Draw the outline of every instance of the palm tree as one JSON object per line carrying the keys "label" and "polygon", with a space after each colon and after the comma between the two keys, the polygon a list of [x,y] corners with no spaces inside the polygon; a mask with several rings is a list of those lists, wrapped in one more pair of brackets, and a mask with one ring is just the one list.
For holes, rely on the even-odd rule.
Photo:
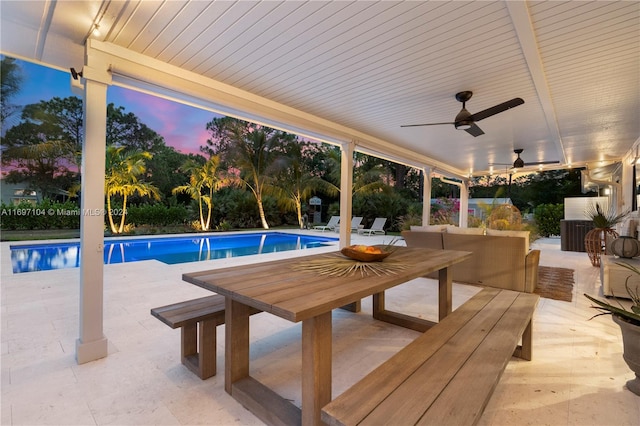
{"label": "palm tree", "polygon": [[[390,193],[391,187],[382,181],[382,177],[384,173],[384,167],[381,162],[384,161],[364,154],[354,153],[354,169],[352,195],[361,194],[365,195],[380,192]],[[327,182],[328,186],[336,193],[340,193],[340,177],[341,169],[340,165],[341,161],[341,153],[339,149],[328,149],[326,152],[326,158],[329,168],[328,178],[334,183]]]}
{"label": "palm tree", "polygon": [[302,201],[308,199],[316,190],[321,189],[330,196],[334,196],[338,194],[337,187],[320,178],[319,176],[314,176],[311,166],[305,157],[305,150],[309,147],[307,143],[297,141],[287,144],[287,156],[285,160],[283,169],[280,172],[276,181],[277,189],[276,193],[281,203],[288,209],[295,210],[300,228],[304,227],[302,215]]}
{"label": "palm tree", "polygon": [[246,122],[238,121],[227,127],[227,137],[232,143],[228,145],[229,155],[234,167],[240,170],[240,179],[253,194],[257,203],[261,222],[264,229],[269,229],[263,205],[264,196],[274,191],[272,175],[278,168],[277,160],[282,157],[280,148],[284,140],[290,139],[295,136],[261,126],[249,126]]}
{"label": "palm tree", "polygon": [[[158,188],[138,178],[146,173],[146,166],[145,161],[153,157],[149,152],[127,151],[125,147],[108,146],[106,153],[106,162],[105,191],[107,199],[107,210],[111,231],[116,234],[122,233],[124,229],[127,201],[128,197],[137,194],[141,196],[148,196],[158,200],[160,199]],[[119,227],[116,227],[114,223],[111,205],[111,197],[115,195],[123,196],[122,209],[122,215]]]}
{"label": "palm tree", "polygon": [[[198,202],[201,229],[205,231],[210,229],[210,224],[212,212],[212,203],[213,193],[222,187],[230,185],[234,183],[235,179],[231,177],[219,177],[218,168],[220,164],[220,157],[217,155],[212,155],[210,159],[201,165],[193,160],[189,160],[181,167],[190,173],[189,183],[172,189],[172,194],[181,193],[185,193]],[[207,205],[207,216],[205,221],[203,209],[203,203]],[[203,192],[207,192],[206,196]]]}

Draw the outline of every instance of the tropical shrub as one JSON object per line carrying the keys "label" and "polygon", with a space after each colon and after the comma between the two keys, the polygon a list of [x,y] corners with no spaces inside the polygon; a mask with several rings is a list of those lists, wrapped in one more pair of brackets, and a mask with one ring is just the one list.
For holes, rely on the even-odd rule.
{"label": "tropical shrub", "polygon": [[431,204],[431,215],[430,222],[431,224],[442,225],[450,224],[454,225],[458,223],[458,217],[460,208],[459,199],[446,198],[443,197],[436,199],[436,202]]}
{"label": "tropical shrub", "polygon": [[422,219],[421,215],[411,214],[406,215],[402,216],[398,219],[400,231],[410,230],[411,226],[422,226]]}
{"label": "tropical shrub", "polygon": [[539,204],[534,210],[534,217],[539,235],[543,237],[546,237],[554,235],[560,235],[560,222],[564,215],[564,204]]}
{"label": "tropical shrub", "polygon": [[213,194],[212,199],[212,203],[214,207],[212,215],[212,223],[216,224],[226,222],[233,228],[254,228],[261,227],[260,217],[257,204],[253,195],[249,192],[242,189],[232,188],[225,188]]}
{"label": "tropical shrub", "polygon": [[17,205],[8,205],[4,203],[0,205],[0,229],[5,230],[33,230],[56,229],[80,229],[80,209],[75,202],[70,201],[62,202],[53,202],[49,200],[44,200],[34,205],[27,202],[23,202]]}
{"label": "tropical shrub", "polygon": [[164,226],[183,224],[188,222],[191,214],[185,206],[181,205],[170,206],[168,207],[160,203],[153,204],[145,204],[138,206],[128,206],[127,213],[128,222],[137,226],[143,225]]}
{"label": "tropical shrub", "polygon": [[472,228],[480,228],[484,226],[485,226],[485,224],[482,218],[477,216],[469,215],[468,218],[467,223],[467,227]]}
{"label": "tropical shrub", "polygon": [[365,227],[373,223],[376,217],[386,217],[387,221],[385,227],[386,231],[397,232],[401,231],[401,223],[400,218],[407,213],[409,205],[409,200],[396,193],[391,193],[379,192],[377,193],[362,194],[358,193],[354,195],[352,210],[354,216],[362,216]]}
{"label": "tropical shrub", "polygon": [[400,231],[406,230],[410,230],[411,226],[422,226],[422,216],[423,206],[421,202],[412,202],[408,204],[406,214],[398,218],[398,224]]}

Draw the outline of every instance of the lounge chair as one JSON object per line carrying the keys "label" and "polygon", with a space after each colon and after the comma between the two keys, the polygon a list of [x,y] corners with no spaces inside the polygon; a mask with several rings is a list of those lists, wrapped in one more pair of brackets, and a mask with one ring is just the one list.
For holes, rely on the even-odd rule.
{"label": "lounge chair", "polygon": [[318,225],[313,227],[313,230],[323,231],[323,232],[327,230],[334,230],[338,227],[340,218],[339,216],[332,216],[326,225]]}
{"label": "lounge chair", "polygon": [[[351,226],[351,232],[357,232],[360,227],[360,225],[363,219],[363,217],[352,217]],[[340,225],[336,226],[334,230],[337,232],[339,231]]]}
{"label": "lounge chair", "polygon": [[353,217],[351,223],[351,232],[357,232],[360,226],[363,219],[363,217]]}
{"label": "lounge chair", "polygon": [[358,235],[366,235],[370,236],[373,234],[380,234],[385,235],[386,233],[383,228],[386,223],[387,218],[376,218],[373,223],[369,229],[358,229]]}

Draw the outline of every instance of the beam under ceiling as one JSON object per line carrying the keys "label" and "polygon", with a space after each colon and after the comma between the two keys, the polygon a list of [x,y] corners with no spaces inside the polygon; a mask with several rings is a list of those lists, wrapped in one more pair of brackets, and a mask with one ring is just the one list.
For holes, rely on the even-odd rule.
{"label": "beam under ceiling", "polygon": [[565,152],[550,91],[548,86],[545,72],[542,60],[540,56],[535,34],[526,1],[506,1],[505,3],[511,16],[512,21],[528,67],[541,104],[550,134],[561,157],[558,159],[562,165],[567,163]]}

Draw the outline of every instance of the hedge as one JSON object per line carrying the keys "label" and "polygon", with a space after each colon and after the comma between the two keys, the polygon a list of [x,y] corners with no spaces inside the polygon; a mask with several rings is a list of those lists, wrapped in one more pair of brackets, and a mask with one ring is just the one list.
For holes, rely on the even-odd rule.
{"label": "hedge", "polygon": [[5,230],[26,230],[61,229],[80,229],[80,210],[76,203],[69,201],[62,203],[45,200],[34,205],[27,202],[23,202],[17,205],[9,205],[2,203],[0,206],[0,229]]}

